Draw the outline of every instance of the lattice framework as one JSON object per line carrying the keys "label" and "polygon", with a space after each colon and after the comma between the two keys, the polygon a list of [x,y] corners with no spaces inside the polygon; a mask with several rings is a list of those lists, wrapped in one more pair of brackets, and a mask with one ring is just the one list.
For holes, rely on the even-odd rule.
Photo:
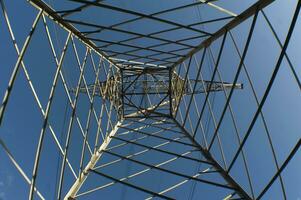
{"label": "lattice framework", "polygon": [[[118,7],[98,1],[72,0],[81,6],[67,10],[55,10],[41,0],[33,0],[29,1],[38,11],[29,33],[21,49],[17,43],[4,0],[0,0],[3,14],[17,57],[0,110],[0,123],[5,124],[5,119],[11,96],[17,80],[19,71],[24,72],[27,83],[38,107],[42,120],[32,170],[32,176],[29,176],[18,162],[4,140],[0,139],[1,145],[12,163],[30,186],[29,199],[36,197],[43,199],[47,198],[39,188],[38,180],[41,175],[42,156],[48,155],[42,151],[49,134],[54,142],[61,159],[55,197],[59,199],[82,198],[119,184],[140,191],[138,198],[150,199],[156,197],[164,199],[174,199],[178,196],[172,196],[172,191],[188,192],[183,186],[192,182],[202,188],[213,198],[234,199],[262,199],[277,180],[280,186],[282,198],[287,200],[286,185],[281,175],[288,164],[296,155],[301,144],[301,140],[296,141],[283,162],[279,162],[263,109],[284,59],[287,63],[291,74],[299,90],[301,89],[300,80],[287,52],[299,15],[301,2],[297,0],[284,42],[281,40],[264,10],[275,3],[269,0],[259,0],[238,15],[218,5],[216,1],[200,1],[148,14]],[[270,30],[280,50],[273,70],[261,98],[257,94],[245,61],[260,17],[266,24],[265,28]],[[263,123],[263,131],[267,138],[269,150],[271,150],[275,173],[259,191],[255,193],[245,148],[258,119]],[[33,82],[25,59],[37,29],[45,34],[55,67],[48,97],[45,103]],[[245,81],[251,88],[251,94],[256,103],[256,110],[244,132],[240,131],[238,121],[235,116],[235,111],[231,103],[234,95],[243,91],[239,81],[241,73],[247,75]],[[201,5],[212,7],[227,16],[189,24],[183,24],[160,17],[163,14]],[[100,8],[131,15],[136,17],[108,26],[70,18],[92,8]],[[59,137],[52,110],[59,90],[65,95],[69,112],[65,133],[65,140]],[[120,28],[124,25],[146,19],[168,25],[169,28],[145,34]],[[223,81],[223,55],[229,46],[230,42],[239,61],[231,80]],[[223,146],[223,122],[227,118],[234,127],[233,143],[237,143],[233,154],[228,155]],[[160,191],[137,178],[141,177],[149,177],[149,173],[158,177],[169,174]],[[173,40],[158,35],[180,29],[195,32],[197,36]],[[65,41],[61,48],[53,42],[53,35],[49,27],[50,23],[61,28],[65,33]],[[95,36],[105,30],[133,36],[122,40],[115,41]],[[77,69],[76,81],[72,83],[67,79],[66,70],[71,54],[76,65],[72,67]],[[196,27],[203,24],[229,20],[212,33]],[[113,172],[129,164],[145,168],[122,176]],[[233,32],[242,24],[248,27],[246,37],[239,43]],[[101,177],[109,181],[88,189],[85,184],[94,176]],[[140,39],[148,39],[155,40],[160,43],[145,46],[133,45],[128,42]],[[78,163],[74,164],[74,160],[70,155],[74,151],[72,147],[73,137],[78,139]],[[243,169],[244,181],[234,178],[233,171],[238,162]],[[214,107],[215,94],[225,100],[217,113]],[[183,173],[184,162],[187,166],[197,163],[198,169],[195,173],[190,167]],[[211,62],[209,75],[204,72],[206,56]],[[109,48],[115,45],[127,47],[123,53]],[[176,49],[159,50],[166,45],[176,45]],[[86,105],[86,115],[81,115],[81,103]],[[187,44],[198,39],[198,45]],[[130,154],[124,154],[128,151],[134,151]],[[212,191],[218,191],[215,197]],[[243,44],[241,49],[238,43]],[[190,113],[195,112],[195,117]],[[155,84],[159,80],[161,84]],[[102,159],[108,162],[102,163]]]}

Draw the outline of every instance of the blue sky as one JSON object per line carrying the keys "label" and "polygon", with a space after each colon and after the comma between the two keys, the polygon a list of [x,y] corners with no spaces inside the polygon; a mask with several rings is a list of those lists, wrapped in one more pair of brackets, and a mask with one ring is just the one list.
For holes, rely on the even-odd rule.
{"label": "blue sky", "polygon": [[[3,123],[0,127],[0,137],[6,144],[26,174],[31,178],[33,164],[36,147],[42,124],[42,116],[34,100],[22,69],[17,77],[9,102]],[[271,135],[279,164],[283,163],[292,148],[300,138],[301,123],[300,125],[301,101],[300,90],[289,68],[287,61],[284,58],[274,84],[263,108],[263,112]],[[265,90],[280,53],[280,48],[274,39],[261,13],[260,13],[254,30],[254,34],[244,63],[250,74],[256,92],[260,101]],[[43,107],[46,107],[51,84],[55,71],[55,63],[50,51],[43,25],[40,21],[24,60]],[[254,187],[255,194],[259,194],[268,181],[276,172],[275,166],[262,121],[259,117],[245,146],[246,155]],[[0,150],[0,200],[13,199],[27,199],[29,186],[19,174],[1,147]],[[54,199],[54,183],[57,178],[58,150],[51,137],[49,129],[47,129],[37,185],[47,199]],[[243,137],[257,107],[246,73],[242,71],[237,81],[244,84],[244,89],[235,91],[231,100],[232,108],[236,117],[239,133]],[[19,49],[25,40],[37,12],[35,8],[25,1],[5,1],[7,10]],[[0,98],[2,99],[13,67],[16,61],[16,53],[14,49],[2,13],[0,19],[0,58],[1,62],[0,75]],[[264,10],[278,34],[283,44],[297,1],[293,0],[278,0]],[[67,98],[60,79],[59,82],[49,120],[58,136],[60,141],[64,144],[69,118],[71,114],[70,105],[66,110]],[[288,199],[296,200],[301,198],[301,176],[300,169],[301,158],[299,150],[282,174]],[[232,82],[239,62],[239,57],[228,34],[221,58],[219,70],[224,81]],[[219,131],[226,156],[228,165],[238,147],[234,133],[234,129],[228,109]],[[301,76],[301,62],[299,54],[301,45],[301,20],[299,19],[287,50],[290,59],[299,77]],[[176,6],[182,2],[160,1],[145,1],[145,7],[141,7],[141,2],[107,1],[109,3],[142,12],[150,12],[159,8],[165,9],[172,3]],[[69,87],[75,87],[78,80],[79,70],[70,44],[63,69]],[[74,123],[72,143],[70,150],[70,161],[74,163],[76,174],[78,172],[82,141],[78,125]],[[123,186],[114,190],[115,186],[104,191],[103,197],[113,199],[122,199],[121,194],[126,193],[128,199],[139,199],[145,197],[145,194]],[[121,15],[110,18],[106,12],[100,13],[92,9],[91,13],[84,13],[82,17],[91,20],[109,24],[123,20],[130,16]],[[47,19],[54,42],[56,52],[59,56],[67,36],[66,32]],[[251,22],[251,18],[231,31],[242,53]],[[226,100],[223,93],[211,94],[209,100],[213,107],[215,117],[218,122]],[[143,179],[135,179],[134,183],[146,184],[155,190],[163,189],[165,185],[162,180],[177,181],[181,179],[167,175],[148,182]],[[80,94],[77,114],[84,128],[89,107],[89,100],[86,95]],[[117,177],[124,177],[127,173],[139,170],[141,166],[124,163],[111,168],[104,172],[115,172]],[[241,157],[233,168],[231,175],[249,191]],[[218,3],[238,13],[250,6],[254,1],[245,1],[231,0]],[[180,22],[187,20],[200,20],[198,14],[184,11],[177,14],[162,16],[168,19],[176,19]],[[262,199],[283,199],[278,179]],[[201,94],[196,96],[197,108],[192,104],[190,116],[193,124],[196,124],[197,118],[196,108],[200,110],[206,96]],[[213,60],[207,53],[202,71],[204,79],[210,79],[212,74]],[[208,137],[211,138],[214,131],[214,124],[206,105],[202,123],[207,124]],[[88,83],[94,82],[95,77],[91,58],[87,58],[87,68],[84,74]],[[200,195],[205,195],[203,191],[215,191],[205,186],[197,185],[193,199],[199,199]],[[221,37],[210,46],[216,61],[221,42]],[[78,50],[80,60],[84,60],[85,48],[79,41],[75,40]],[[107,183],[107,179],[96,179],[93,175],[85,187],[89,187],[96,183]],[[66,170],[66,186],[63,191],[64,193],[73,181],[70,170]],[[205,18],[218,15],[210,10],[201,9],[201,18]],[[127,154],[141,149],[129,146],[116,152]],[[94,107],[97,115],[101,112],[102,101],[97,97]],[[189,74],[189,78],[195,78],[198,66],[193,62]],[[212,153],[218,161],[222,163],[219,150],[214,143]],[[139,23],[137,31],[150,31],[150,24]],[[64,2],[47,1],[56,8],[63,8],[68,4]],[[188,167],[187,171],[193,171],[198,166],[192,165],[187,167],[183,161],[176,164],[179,168]],[[170,194],[180,199],[187,199],[188,193],[175,192]],[[97,132],[97,121],[92,117],[90,132]],[[221,24],[203,27],[208,31],[217,29]],[[106,129],[107,115],[104,115],[102,128]],[[93,62],[98,63],[99,59],[96,54],[92,54]],[[196,57],[199,63],[203,51],[196,53]],[[99,80],[105,80],[105,73],[101,70]],[[154,162],[152,155],[145,155],[149,162]],[[132,30],[136,27],[131,24],[124,28]],[[192,187],[192,183],[185,185],[187,192]],[[145,144],[151,144],[159,141],[147,140]],[[201,142],[201,131],[197,135],[197,140]],[[118,35],[113,34],[106,37],[116,38]],[[204,199],[216,199],[209,196],[203,196]],[[165,156],[158,156],[155,158],[163,160]],[[95,140],[91,134],[89,141]],[[147,178],[153,178],[152,174],[148,174]],[[131,139],[138,136],[134,135],[126,139]],[[190,130],[188,122],[185,129]],[[171,149],[176,150],[177,146],[172,146]],[[113,157],[104,157],[104,161]],[[179,74],[184,77],[184,70]],[[182,102],[181,107],[182,112],[184,107]],[[105,63],[107,70],[109,63]],[[190,97],[186,96],[187,103]],[[168,37],[173,38],[172,33]],[[156,130],[147,129],[151,132]]]}

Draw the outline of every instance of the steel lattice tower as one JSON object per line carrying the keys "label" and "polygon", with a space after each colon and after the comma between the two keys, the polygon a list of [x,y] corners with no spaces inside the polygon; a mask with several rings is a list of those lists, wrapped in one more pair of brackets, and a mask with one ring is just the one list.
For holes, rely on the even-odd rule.
{"label": "steel lattice tower", "polygon": [[[294,54],[301,49],[298,33],[301,26],[300,12],[301,0],[267,0],[229,1],[200,0],[192,1],[127,1],[77,0],[50,2],[35,0],[19,3],[28,7],[19,7],[7,0],[0,0],[2,12],[1,19],[1,62],[9,67],[3,69],[1,85],[8,85],[3,91],[3,99],[0,109],[0,139],[1,149],[0,160],[5,170],[18,178],[16,184],[20,191],[14,195],[30,199],[251,199],[294,199],[298,193],[296,185],[301,184],[300,173],[296,172],[301,155],[300,123],[293,119],[300,117],[300,58]],[[294,108],[277,112],[279,100],[286,107],[292,102]],[[22,10],[28,12],[28,17],[15,19]],[[31,21],[30,30],[25,21]],[[23,27],[28,33],[24,38]],[[284,23],[276,22],[281,19]]]}

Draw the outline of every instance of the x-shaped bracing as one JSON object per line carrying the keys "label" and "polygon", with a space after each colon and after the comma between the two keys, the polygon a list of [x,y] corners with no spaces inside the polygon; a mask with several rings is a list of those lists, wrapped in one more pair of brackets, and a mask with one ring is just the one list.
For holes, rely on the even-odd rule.
{"label": "x-shaped bracing", "polygon": [[[225,193],[221,198],[230,199],[235,198],[252,199],[248,194],[212,156],[203,146],[193,139],[193,137],[173,118],[162,117],[158,118],[126,119],[116,125],[104,142],[93,155],[90,161],[64,198],[71,199],[87,195],[116,184],[121,184],[126,186],[143,192],[150,195],[147,199],[154,197],[159,197],[165,199],[174,199],[167,195],[169,191],[178,189],[183,185],[191,181],[201,184],[205,184],[213,188],[218,188]],[[176,176],[184,179],[168,186],[160,191],[155,191],[147,186],[131,184],[131,179],[135,179],[135,177],[143,176],[151,171],[158,174],[168,174],[165,176]],[[122,178],[116,178],[113,172],[109,174],[104,172],[102,169],[119,165],[123,162],[128,162],[134,165],[143,166],[144,169],[128,174]],[[84,191],[80,190],[85,181],[89,181],[89,176],[95,175],[111,180],[111,182]],[[199,164],[200,170],[195,173],[191,171],[187,174],[169,166],[186,167],[194,163]],[[123,148],[127,148],[130,146],[140,147],[133,153],[122,155],[119,150]],[[164,157],[164,161],[148,160],[145,156],[147,152],[152,152],[155,156]],[[104,156],[110,156],[111,160],[105,163],[99,164],[99,160]],[[183,166],[176,164],[180,160],[184,160],[188,164]],[[179,153],[179,149],[186,151]],[[114,140],[114,145],[109,144]],[[139,155],[139,159],[135,158]],[[117,140],[120,143],[116,144]]]}

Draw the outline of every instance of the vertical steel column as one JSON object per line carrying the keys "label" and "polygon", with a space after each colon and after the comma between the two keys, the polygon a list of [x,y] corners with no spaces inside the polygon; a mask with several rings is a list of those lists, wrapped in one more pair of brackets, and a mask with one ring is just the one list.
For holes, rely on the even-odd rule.
{"label": "vertical steel column", "polygon": [[173,102],[172,97],[172,80],[173,68],[169,68],[169,102],[170,116],[173,117],[172,104],[172,100]]}
{"label": "vertical steel column", "polygon": [[[80,175],[83,170],[83,164],[85,156],[86,142],[87,142],[90,125],[91,115],[93,109],[95,93],[96,89],[96,82],[97,84],[100,69],[102,60],[100,60],[96,73],[96,77],[95,78],[93,90],[91,99],[90,106],[88,113],[87,122],[86,121],[85,133],[82,148],[81,158],[80,165]],[[93,59],[91,52],[90,51],[90,56],[94,69],[95,67]],[[88,90],[87,92],[89,92]]]}
{"label": "vertical steel column", "polygon": [[[71,117],[69,123],[67,134],[67,137],[65,145],[64,156],[61,168],[59,186],[58,190],[57,199],[60,200],[61,198],[61,192],[64,179],[65,167],[69,146],[72,131],[74,116],[75,118],[75,113],[77,106],[79,90],[82,80],[82,78],[84,70],[86,63],[87,57],[89,53],[89,48],[87,48],[85,57],[80,72],[80,74],[77,86],[74,102],[74,107],[72,108],[72,112]],[[79,63],[78,63],[79,65],[81,64]],[[73,44],[74,46],[74,43]]]}
{"label": "vertical steel column", "polygon": [[214,142],[214,140],[218,133],[218,131],[220,127],[224,117],[227,109],[230,102],[230,100],[234,91],[235,85],[236,84],[241,71],[244,60],[247,54],[250,42],[252,38],[254,29],[257,21],[257,18],[259,10],[257,9],[253,18],[250,30],[249,31],[248,36],[241,59],[240,60],[237,71],[234,78],[233,85],[231,89],[224,107],[220,118],[218,124],[216,128],[212,139],[209,145],[209,150],[210,150]]}
{"label": "vertical steel column", "polygon": [[124,73],[122,68],[120,68],[121,78],[121,91],[122,105],[122,116],[119,118],[122,119],[124,118],[124,76],[123,78]]}
{"label": "vertical steel column", "polygon": [[[19,70],[24,56],[32,37],[40,18],[41,18],[43,12],[41,8],[35,19],[33,23],[30,31],[26,39],[19,55],[17,61],[15,65],[9,81],[8,86],[5,93],[0,109],[0,125],[1,125],[6,107],[11,93],[13,87]],[[3,3],[1,0],[1,7],[3,8]],[[6,17],[6,14],[4,10],[4,14]],[[10,25],[9,27],[10,31],[11,31]]]}
{"label": "vertical steel column", "polygon": [[[186,122],[190,108],[192,101],[194,97],[197,84],[197,82],[195,82],[192,92],[188,106],[188,108],[186,114],[184,118],[183,126],[185,127]],[[196,79],[197,81],[199,78],[199,76],[201,72],[203,65],[203,63],[204,61],[207,48],[205,48],[202,55],[201,61],[199,65],[199,68],[197,72]],[[196,66],[198,66],[198,63],[196,61],[195,56],[194,58]]]}
{"label": "vertical steel column", "polygon": [[[179,99],[179,101],[177,105],[176,104],[175,113],[175,119],[177,115],[177,111],[178,112],[181,102],[181,101],[183,94],[185,86],[185,84],[187,81],[189,71],[191,64],[192,56],[189,58],[188,67],[186,68],[186,72],[184,80],[184,84],[183,84],[181,89],[180,90],[180,96],[178,97]],[[186,66],[184,62],[183,61],[183,65],[185,65]],[[179,79],[178,77],[177,81],[177,83]]]}
{"label": "vertical steel column", "polygon": [[33,195],[36,178],[39,165],[40,156],[42,148],[48,122],[49,113],[50,111],[53,100],[54,95],[57,84],[58,78],[61,70],[62,64],[64,60],[71,35],[71,32],[69,32],[69,33],[64,46],[63,49],[59,63],[57,66],[57,68],[53,81],[51,90],[49,96],[44,117],[44,120],[40,135],[37,149],[36,154],[34,166],[33,170],[32,179],[29,196],[29,199],[33,199]]}
{"label": "vertical steel column", "polygon": [[221,47],[220,47],[217,60],[213,73],[211,77],[210,83],[211,83],[209,86],[209,90],[207,94],[206,95],[205,100],[202,107],[199,119],[198,118],[197,124],[195,128],[195,130],[193,134],[193,138],[194,138],[198,129],[199,124],[201,123],[201,119],[203,115],[203,113],[205,109],[206,103],[208,100],[211,88],[211,86],[215,76],[217,69],[217,68],[219,64],[222,53],[224,49],[224,46],[227,35],[227,32],[225,32],[223,36]]}
{"label": "vertical steel column", "polygon": [[181,126],[179,122],[175,119],[172,120],[177,124],[177,125],[194,145],[195,145],[206,159],[207,161],[212,162],[212,166],[218,171],[229,184],[230,185],[235,188],[238,194],[240,195],[242,199],[251,200],[253,200],[252,199],[244,189],[232,178],[228,172],[224,170],[222,166],[212,157],[209,151],[205,149],[196,141],[195,141],[194,137],[189,134],[183,126]]}
{"label": "vertical steel column", "polygon": [[117,123],[113,129],[108,135],[102,144],[92,156],[91,159],[78,178],[72,186],[69,191],[64,198],[64,200],[69,200],[69,198],[74,198],[84,182],[87,178],[90,170],[92,170],[100,158],[103,153],[102,150],[106,149],[112,139],[112,135],[113,137],[116,133],[120,125],[121,126],[122,125],[122,121],[121,121]]}

